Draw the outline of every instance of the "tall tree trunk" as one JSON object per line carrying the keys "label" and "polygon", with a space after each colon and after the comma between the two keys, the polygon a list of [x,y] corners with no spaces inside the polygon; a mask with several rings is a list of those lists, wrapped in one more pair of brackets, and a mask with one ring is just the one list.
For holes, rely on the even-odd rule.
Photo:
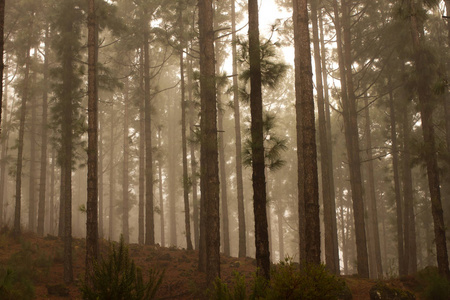
{"label": "tall tree trunk", "polygon": [[[334,171],[332,143],[332,136],[330,104],[329,99],[328,78],[326,58],[326,51],[324,33],[324,29],[322,17],[322,12],[320,9],[319,12],[320,42],[321,52],[321,57],[322,73],[324,89],[325,111],[326,124],[327,132],[327,142],[329,146],[328,148],[329,164],[330,171],[329,171],[331,191],[332,207],[332,231],[335,249],[334,248],[334,253],[339,253],[338,234],[337,226],[336,205],[335,187],[334,180]],[[340,270],[339,260],[335,260],[337,270]]]}
{"label": "tall tree trunk", "polygon": [[147,27],[144,32],[144,84],[145,128],[145,201],[145,245],[154,245],[155,241],[154,232],[154,215],[153,182],[153,170],[152,147],[151,113],[150,84],[150,76],[149,35]]}
{"label": "tall tree trunk", "polygon": [[257,0],[249,0],[248,3],[249,28],[248,32],[249,38],[250,79],[251,92],[250,95],[251,120],[252,161],[253,201],[255,224],[255,236],[256,258],[258,271],[257,274],[264,277],[268,280],[270,279],[270,258],[268,234],[267,216],[266,207],[267,207],[266,198],[265,165],[263,138],[263,116],[261,78],[261,63],[260,52],[259,29],[259,16]]}
{"label": "tall tree trunk", "polygon": [[145,213],[144,209],[145,203],[145,110],[144,89],[144,51],[142,46],[140,53],[139,83],[140,93],[141,98],[139,102],[139,166],[139,193],[138,197],[139,199],[138,226],[138,244],[144,244],[145,236]]}
{"label": "tall tree trunk", "polygon": [[419,108],[421,116],[423,136],[425,147],[425,159],[427,170],[427,174],[431,200],[432,215],[433,217],[436,248],[436,252],[438,267],[440,274],[450,279],[450,274],[445,229],[441,199],[439,172],[438,168],[435,138],[433,122],[433,109],[431,101],[432,97],[430,83],[423,70],[427,68],[424,58],[422,42],[420,38],[420,29],[417,17],[417,9],[412,1],[410,0],[408,2],[410,10],[410,26],[413,44],[414,58],[416,73],[418,77],[417,85],[417,89],[419,101]]}
{"label": "tall tree trunk", "polygon": [[89,0],[88,27],[88,122],[88,148],[87,152],[88,158],[87,190],[86,215],[86,242],[85,281],[88,286],[93,287],[94,266],[98,256],[98,94],[97,71],[98,52],[97,25],[96,9],[95,0]]}
{"label": "tall tree trunk", "polygon": [[46,207],[45,209],[47,173],[48,158],[47,157],[47,135],[48,103],[48,67],[49,45],[49,29],[47,26],[45,33],[45,44],[44,67],[43,74],[44,72],[43,85],[42,112],[42,125],[41,148],[40,183],[39,194],[38,217],[37,234],[40,236],[44,236],[45,213]]}
{"label": "tall tree trunk", "polygon": [[178,11],[179,15],[178,23],[179,21],[179,31],[180,41],[181,47],[179,55],[180,67],[180,73],[181,81],[180,79],[181,89],[181,125],[182,147],[182,157],[183,179],[182,177],[183,187],[184,210],[185,214],[185,229],[187,250],[191,250],[193,249],[191,236],[190,221],[189,189],[188,171],[187,152],[186,124],[186,110],[185,87],[184,64],[184,43],[183,37],[184,33],[183,28],[183,19],[181,3],[180,1],[179,3]]}
{"label": "tall tree trunk", "polygon": [[[394,182],[394,188],[396,208],[397,234],[397,251],[398,255],[399,275],[402,276],[406,275],[406,272],[404,260],[405,259],[404,255],[405,253],[403,248],[404,244],[403,225],[402,204],[400,190],[399,164],[398,149],[397,137],[396,128],[396,114],[395,110],[393,93],[392,88],[391,79],[389,76],[389,96],[390,118],[390,128],[392,147],[391,153],[392,151]],[[404,110],[407,111],[406,107]]]}
{"label": "tall tree trunk", "polygon": [[103,156],[103,129],[102,131],[103,122],[100,114],[98,114],[98,127],[99,125],[98,134],[99,137],[98,142],[98,235],[100,239],[104,239],[104,198],[103,189],[104,185]]}
{"label": "tall tree trunk", "polygon": [[[168,129],[168,149],[168,179],[169,215],[169,240],[170,238],[169,246],[177,246],[177,227],[176,206],[177,184],[176,177],[176,165],[178,164],[177,155],[175,148],[175,140],[177,136],[175,132],[175,125],[173,122],[169,122]],[[169,120],[174,120],[174,108],[172,104],[168,104],[168,110]]]}
{"label": "tall tree trunk", "polygon": [[238,79],[237,58],[237,52],[236,45],[237,41],[236,34],[236,23],[235,0],[231,0],[232,43],[232,51],[233,85],[233,98],[234,114],[235,136],[235,144],[236,176],[236,187],[237,193],[238,215],[239,237],[239,248],[238,257],[246,257],[246,232],[245,211],[243,187],[242,164],[242,156],[241,133],[240,116],[239,93]]}
{"label": "tall tree trunk", "polygon": [[55,148],[53,147],[52,146],[51,159],[52,162],[50,168],[51,168],[50,175],[50,184],[49,207],[50,205],[49,214],[49,232],[51,235],[55,235],[56,228],[55,227],[55,205],[54,201],[55,197],[55,179],[56,159]]}
{"label": "tall tree trunk", "polygon": [[334,274],[339,274],[339,257],[337,243],[337,237],[332,231],[337,227],[332,223],[336,223],[335,208],[334,198],[332,198],[332,192],[333,188],[330,181],[331,176],[329,172],[333,169],[330,164],[329,147],[327,136],[327,132],[324,97],[322,79],[322,73],[320,52],[317,13],[317,4],[316,0],[311,0],[311,19],[313,27],[313,39],[314,49],[315,71],[317,90],[317,100],[319,124],[320,153],[321,161],[322,193],[324,212],[325,244],[325,259],[327,268]]}
{"label": "tall tree trunk", "polygon": [[[230,239],[229,228],[228,207],[227,184],[226,168],[225,157],[225,148],[224,137],[223,120],[224,110],[219,107],[218,116],[218,121],[219,141],[219,165],[221,189],[222,215],[222,226],[223,244],[224,242],[223,248],[224,254],[230,256]],[[217,93],[217,101],[219,106],[222,106],[220,96],[220,90]]]}
{"label": "tall tree trunk", "polygon": [[122,209],[122,232],[123,238],[125,243],[129,244],[129,138],[128,134],[129,128],[129,82],[128,77],[126,80],[124,94],[125,92],[124,105],[124,117],[123,140],[123,156],[124,154],[123,162],[122,185],[123,198]]}
{"label": "tall tree trunk", "polygon": [[[5,4],[6,0],[0,0],[0,39],[1,37],[0,44],[0,78],[3,78],[3,74],[5,65],[4,62],[3,58],[4,48],[4,28],[5,8]],[[2,119],[3,97],[3,84],[1,88],[0,86],[0,136],[3,128],[2,123]]]}
{"label": "tall tree trunk", "polygon": [[[303,191],[304,206],[305,208],[305,225],[304,229],[299,229],[305,231],[305,253],[304,262],[311,264],[320,264],[320,230],[319,207],[318,180],[316,147],[315,134],[315,124],[313,90],[310,39],[309,34],[308,21],[307,0],[294,0],[294,34],[295,56],[295,76],[296,102],[297,114],[302,114],[302,118],[296,117],[301,120],[301,124],[297,125],[297,129],[301,129],[302,138],[301,143],[303,158],[303,170],[298,170],[303,173],[303,182],[299,182],[299,186]],[[303,203],[299,202],[299,206]]]}
{"label": "tall tree trunk", "polygon": [[[161,246],[164,247],[166,243],[165,240],[165,216],[164,201],[163,188],[162,167],[162,157],[163,156],[159,155],[158,164],[158,168],[159,190],[160,212],[160,228],[161,242]],[[159,126],[158,129],[158,148],[160,152],[161,150],[161,126]]]}
{"label": "tall tree trunk", "polygon": [[114,160],[115,150],[115,140],[114,135],[115,121],[116,123],[115,116],[114,104],[112,101],[111,105],[110,122],[110,150],[109,173],[109,218],[108,220],[109,224],[108,228],[109,232],[108,233],[108,237],[110,240],[114,240],[114,234],[115,214],[114,210],[115,200],[115,164]]}
{"label": "tall tree trunk", "polygon": [[[38,134],[36,128],[37,130],[37,100],[33,92],[30,93],[32,94],[29,99],[31,117],[29,130],[30,152],[29,160],[30,160],[29,167],[30,165],[29,174],[29,191],[28,195],[29,201],[28,206],[29,210],[28,219],[28,231],[36,232],[37,211],[36,206],[37,202],[36,199],[37,187],[36,183],[37,163],[37,138]],[[31,87],[31,91],[36,85],[37,71],[32,72]],[[36,59],[36,53],[35,51],[34,59]]]}
{"label": "tall tree trunk", "polygon": [[16,186],[15,205],[14,224],[14,228],[13,232],[16,237],[21,234],[21,201],[22,179],[23,150],[26,113],[26,107],[29,95],[29,78],[31,59],[30,55],[31,41],[28,41],[28,46],[26,52],[26,61],[25,70],[23,91],[20,115],[19,131],[17,160],[16,169]]}
{"label": "tall tree trunk", "polygon": [[374,249],[374,261],[373,268],[372,277],[380,279],[382,278],[383,274],[379,233],[378,222],[377,203],[375,187],[375,181],[373,159],[372,151],[371,128],[370,129],[371,121],[369,109],[370,108],[367,97],[365,97],[365,117],[366,121],[365,126],[366,146],[367,162],[368,166],[367,170],[368,176],[367,180],[368,182],[368,188],[367,192],[368,198],[368,213],[370,225],[368,229],[372,231],[370,235],[372,238]]}
{"label": "tall tree trunk", "polygon": [[203,211],[201,217],[208,227],[204,226],[201,230],[200,235],[205,236],[206,248],[206,269],[208,284],[211,286],[215,278],[220,276],[220,234],[219,197],[220,192],[218,162],[217,123],[216,91],[215,82],[215,61],[214,48],[213,11],[212,0],[198,0],[199,13],[198,17],[199,29],[200,57],[200,80],[201,102],[201,199]]}
{"label": "tall tree trunk", "polygon": [[[62,68],[63,78],[62,82],[63,94],[61,99],[63,106],[63,120],[61,128],[62,133],[61,166],[63,174],[62,178],[64,182],[62,185],[63,191],[61,194],[64,199],[64,227],[64,283],[71,283],[73,280],[72,253],[72,176],[73,138],[73,112],[74,108],[72,94],[74,89],[73,84],[73,58],[72,53],[66,53],[63,55]],[[66,22],[64,30],[64,34],[73,32],[73,23]]]}
{"label": "tall tree trunk", "polygon": [[[59,207],[58,231],[58,237],[59,237],[63,239],[64,237],[64,228],[65,208],[65,200],[64,193],[65,189],[64,185],[65,183],[64,179],[65,173],[64,169],[64,165],[61,161],[60,170],[60,187],[59,196],[60,200]],[[61,156],[61,152],[60,151],[59,156]]]}
{"label": "tall tree trunk", "polygon": [[194,140],[195,138],[194,125],[195,127],[194,121],[196,113],[195,109],[195,105],[193,100],[192,87],[192,60],[193,59],[189,58],[188,79],[188,91],[189,113],[189,120],[190,136],[189,134],[190,141],[191,173],[192,199],[193,213],[194,241],[195,249],[198,250],[199,246],[199,213],[198,196],[197,171],[197,164],[195,156],[195,144]]}
{"label": "tall tree trunk", "polygon": [[341,72],[343,117],[348,160],[349,160],[351,192],[352,190],[353,211],[355,227],[356,250],[358,274],[362,277],[369,278],[368,254],[367,249],[365,228],[364,209],[362,183],[360,166],[358,126],[357,121],[356,101],[354,93],[352,74],[351,38],[350,33],[350,8],[346,0],[342,2],[344,39],[345,51],[342,48],[342,42],[341,31],[337,1],[334,2],[336,29],[338,43],[339,65]]}
{"label": "tall tree trunk", "polygon": [[411,275],[417,273],[417,258],[416,229],[415,222],[413,188],[410,152],[409,148],[410,146],[410,134],[412,130],[411,125],[410,114],[407,103],[404,105],[402,116],[402,138],[403,142],[402,153],[402,180],[403,186],[404,208],[404,229],[403,234],[405,242],[404,263],[403,269],[404,271],[404,275]]}
{"label": "tall tree trunk", "polygon": [[284,217],[284,209],[281,208],[281,204],[279,204],[279,206],[277,208],[277,212],[278,232],[278,241],[279,257],[280,255],[279,260],[282,261],[283,261],[285,257],[284,244],[284,231],[283,227]]}
{"label": "tall tree trunk", "polygon": [[[4,220],[4,213],[6,212],[5,205],[5,201],[7,194],[6,174],[7,172],[7,159],[9,133],[9,129],[5,125],[3,126],[4,130],[0,134],[1,149],[0,166],[0,226],[3,226]],[[4,83],[5,81],[4,87],[5,91],[3,94],[3,119],[7,121],[8,111],[8,92],[7,94],[8,86],[8,66],[5,69]],[[12,115],[10,113],[10,120]]]}

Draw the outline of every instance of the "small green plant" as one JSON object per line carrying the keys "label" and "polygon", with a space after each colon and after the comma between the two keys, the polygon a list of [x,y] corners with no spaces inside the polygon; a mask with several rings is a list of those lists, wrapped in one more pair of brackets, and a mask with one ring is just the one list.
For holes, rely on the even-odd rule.
{"label": "small green plant", "polygon": [[417,279],[419,283],[420,288],[425,298],[425,299],[429,299],[438,300],[442,299],[444,300],[449,298],[450,292],[450,281],[444,277],[440,275],[436,267],[426,267],[426,268],[417,273]]}
{"label": "small green plant", "polygon": [[243,300],[247,299],[246,294],[246,289],[245,276],[238,273],[239,272],[233,272],[233,288],[231,291],[227,284],[223,282],[220,278],[216,278],[214,285],[214,290],[211,294],[209,298],[217,300]]}
{"label": "small green plant", "polygon": [[110,300],[129,299],[154,299],[157,291],[162,282],[163,273],[152,270],[149,271],[149,279],[145,284],[144,282],[141,269],[135,266],[134,261],[129,257],[128,250],[124,243],[123,237],[121,237],[118,247],[111,243],[109,254],[107,258],[98,263],[94,263],[94,271],[91,287],[85,281],[80,288],[84,299],[106,299]]}
{"label": "small green plant", "polygon": [[29,299],[33,299],[34,295],[34,287],[30,279],[27,274],[22,273],[18,273],[14,268],[9,267],[7,268],[0,268],[0,299],[8,300],[19,299],[23,299],[25,300]]}
{"label": "small green plant", "polygon": [[300,271],[297,266],[293,264],[291,259],[287,258],[284,262],[280,263],[278,267],[272,274],[272,278],[267,290],[267,294],[266,299],[320,299],[324,300],[331,299],[351,299],[351,293],[343,280],[330,273],[323,265],[319,265],[309,264],[304,266]]}

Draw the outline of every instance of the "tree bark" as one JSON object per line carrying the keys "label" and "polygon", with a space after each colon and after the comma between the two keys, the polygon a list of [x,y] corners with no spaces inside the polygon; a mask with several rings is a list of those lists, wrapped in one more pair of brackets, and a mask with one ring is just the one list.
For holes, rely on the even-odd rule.
{"label": "tree bark", "polygon": [[206,249],[206,272],[208,284],[210,287],[215,279],[220,276],[220,228],[219,201],[220,187],[219,183],[217,129],[217,114],[216,101],[214,45],[213,14],[212,0],[199,0],[198,5],[199,13],[198,17],[199,29],[200,57],[200,81],[201,103],[201,192],[202,212],[201,217],[208,226],[207,230],[201,230],[200,235],[205,235]]}
{"label": "tree bark", "polygon": [[252,163],[253,197],[253,203],[255,223],[255,240],[257,269],[257,274],[269,280],[270,278],[270,258],[268,234],[266,193],[265,166],[263,131],[263,116],[261,78],[261,63],[260,52],[259,29],[259,16],[257,0],[248,0],[249,29],[248,31],[249,39],[250,78],[251,91],[250,96],[251,122]]}
{"label": "tree bark", "polygon": [[235,0],[231,0],[231,5],[232,38],[232,50],[233,96],[235,135],[235,139],[236,181],[238,211],[239,241],[239,246],[238,257],[246,257],[246,232],[245,211],[243,187],[242,164],[242,150],[240,116],[239,93],[237,59],[237,52],[236,45],[237,41],[236,34],[236,23]]}
{"label": "tree bark", "polygon": [[295,63],[296,80],[295,81],[297,114],[302,113],[300,126],[302,137],[303,170],[298,171],[303,173],[303,182],[299,182],[299,186],[303,189],[305,212],[305,256],[304,261],[309,264],[320,264],[320,230],[319,207],[318,180],[316,147],[315,134],[315,123],[313,89],[312,75],[311,54],[308,21],[307,0],[294,0],[294,27]]}

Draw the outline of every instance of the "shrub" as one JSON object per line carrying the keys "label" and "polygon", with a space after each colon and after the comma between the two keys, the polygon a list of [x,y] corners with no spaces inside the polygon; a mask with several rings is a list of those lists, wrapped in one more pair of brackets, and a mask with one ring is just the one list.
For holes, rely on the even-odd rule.
{"label": "shrub", "polygon": [[442,300],[448,299],[450,292],[450,281],[444,277],[440,275],[436,267],[427,267],[420,271],[417,275],[417,279],[419,282],[419,284],[425,298],[426,299],[430,299],[437,300],[444,299]]}
{"label": "shrub", "polygon": [[216,300],[243,300],[247,299],[246,294],[246,289],[245,276],[238,273],[239,272],[233,272],[233,290],[231,291],[226,283],[222,282],[221,278],[216,278],[214,285],[214,291],[209,298]]}
{"label": "shrub", "polygon": [[311,264],[307,265],[300,271],[297,266],[292,263],[291,259],[287,258],[285,262],[281,262],[276,270],[272,274],[272,278],[267,290],[267,294],[266,299],[320,299],[324,300],[331,299],[351,299],[351,294],[344,281],[327,271],[324,265],[315,265]]}
{"label": "shrub", "polygon": [[141,269],[135,266],[134,261],[129,257],[128,250],[124,243],[122,236],[117,249],[114,244],[110,244],[110,249],[108,257],[99,263],[94,263],[94,272],[92,280],[92,288],[84,282],[80,288],[84,299],[106,299],[110,300],[129,299],[154,299],[157,291],[162,281],[163,273],[158,272],[151,270],[149,272],[149,280],[144,283]]}

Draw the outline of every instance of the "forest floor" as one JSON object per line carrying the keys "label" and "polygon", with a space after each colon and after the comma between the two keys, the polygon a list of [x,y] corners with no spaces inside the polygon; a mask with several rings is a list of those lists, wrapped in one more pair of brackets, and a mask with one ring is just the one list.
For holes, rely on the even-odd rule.
{"label": "forest floor", "polygon": [[[7,234],[0,234],[0,268],[13,264],[17,267],[22,264],[26,264],[27,273],[31,276],[31,284],[34,288],[34,299],[81,299],[79,286],[84,276],[85,256],[85,239],[73,239],[73,261],[74,283],[67,286],[69,295],[64,297],[50,294],[48,287],[52,286],[63,285],[63,242],[59,238],[50,236],[40,238],[30,233],[24,233],[19,240],[14,239]],[[197,271],[198,259],[198,252],[175,248],[166,248],[157,246],[147,246],[135,244],[129,244],[129,254],[137,266],[142,269],[145,277],[145,270],[164,270],[164,275],[162,283],[158,291],[158,299],[205,299],[206,281],[205,275]],[[256,268],[256,261],[251,258],[238,258],[226,256],[221,256],[221,276],[223,282],[232,285],[234,271],[244,275],[247,281],[251,282]],[[358,278],[354,276],[343,276],[351,291],[354,299],[370,299],[369,291],[376,281]],[[385,281],[390,285],[400,288],[409,289],[408,283],[397,279]],[[108,241],[102,241],[100,247],[102,253],[107,253],[109,246]]]}

